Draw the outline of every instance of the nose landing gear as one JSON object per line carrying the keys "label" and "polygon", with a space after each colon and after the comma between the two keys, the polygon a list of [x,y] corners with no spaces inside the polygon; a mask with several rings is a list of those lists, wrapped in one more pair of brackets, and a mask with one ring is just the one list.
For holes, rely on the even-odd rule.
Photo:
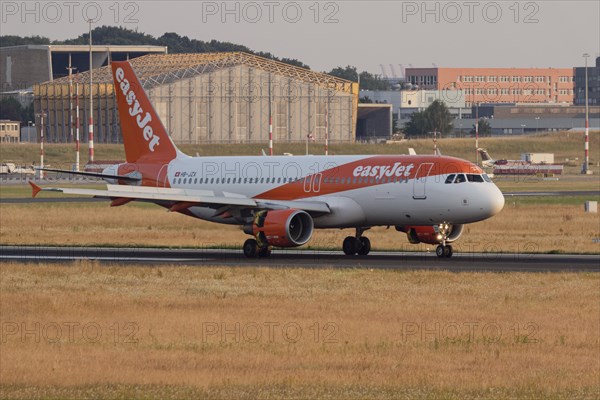
{"label": "nose landing gear", "polygon": [[437,239],[441,241],[441,244],[437,246],[436,251],[436,255],[440,258],[451,258],[453,254],[453,249],[451,245],[446,244],[447,239],[450,232],[450,227],[447,223],[443,223],[436,227],[438,234]]}
{"label": "nose landing gear", "polygon": [[448,258],[452,257],[453,253],[453,249],[451,245],[443,245],[441,244],[437,246],[436,251],[436,255],[440,258]]}
{"label": "nose landing gear", "polygon": [[343,250],[346,255],[365,255],[369,254],[371,249],[371,245],[370,240],[366,237],[362,236],[362,233],[370,228],[356,228],[356,237],[350,236],[346,237],[343,242]]}

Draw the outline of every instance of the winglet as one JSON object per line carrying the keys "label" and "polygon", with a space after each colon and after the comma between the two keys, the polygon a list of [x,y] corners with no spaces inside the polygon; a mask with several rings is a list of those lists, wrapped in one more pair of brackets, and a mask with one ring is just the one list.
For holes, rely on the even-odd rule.
{"label": "winglet", "polygon": [[38,193],[43,189],[37,185],[32,181],[28,181],[28,182],[32,188],[32,198],[35,198]]}

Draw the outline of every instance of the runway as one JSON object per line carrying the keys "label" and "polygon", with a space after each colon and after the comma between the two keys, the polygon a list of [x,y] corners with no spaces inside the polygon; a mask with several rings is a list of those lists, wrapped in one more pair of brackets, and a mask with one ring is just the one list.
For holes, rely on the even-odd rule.
{"label": "runway", "polygon": [[181,249],[135,248],[62,247],[22,246],[0,246],[0,260],[37,263],[44,262],[59,263],[80,260],[95,260],[103,264],[134,265],[154,265],[165,264],[172,265],[245,267],[260,266],[279,268],[347,268],[400,270],[434,270],[492,272],[600,272],[600,255],[515,254],[481,253],[470,253],[456,254],[450,259],[440,259],[433,253],[403,252],[374,252],[367,256],[345,256],[339,251],[293,250],[274,250],[270,258],[246,259],[241,250],[221,249]]}

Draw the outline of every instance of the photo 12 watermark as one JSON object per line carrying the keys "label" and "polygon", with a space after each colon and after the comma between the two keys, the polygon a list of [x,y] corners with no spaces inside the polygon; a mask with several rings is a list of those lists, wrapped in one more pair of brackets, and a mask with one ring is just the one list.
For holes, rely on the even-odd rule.
{"label": "photo 12 watermark", "polygon": [[402,321],[400,325],[400,339],[401,343],[418,342],[440,342],[453,343],[462,342],[473,343],[477,342],[488,343],[519,343],[523,344],[540,342],[538,336],[540,328],[538,324],[534,322],[516,323],[508,325],[497,322],[491,321],[438,322]]}
{"label": "photo 12 watermark", "polygon": [[129,321],[125,322],[103,323],[91,321],[0,321],[0,344],[21,343],[47,344],[62,343],[90,343],[109,342],[115,344],[137,344],[139,340],[139,332],[140,328],[138,323]]}
{"label": "photo 12 watermark", "polygon": [[337,323],[329,321],[322,322],[318,321],[310,322],[303,322],[287,321],[283,322],[271,321],[225,322],[208,321],[202,323],[201,330],[201,339],[203,343],[287,343],[310,342],[327,344],[332,343],[338,343],[338,339],[340,329]]}
{"label": "photo 12 watermark", "polygon": [[340,22],[340,2],[325,1],[232,1],[200,1],[201,9],[200,19],[202,23],[208,23],[217,22],[225,24],[230,23],[244,23],[248,24],[267,23],[271,24],[278,23],[287,23],[294,24],[302,22],[311,22],[315,24],[336,24]]}
{"label": "photo 12 watermark", "polygon": [[503,22],[510,22],[516,24],[535,24],[540,22],[540,3],[530,1],[526,2],[516,1],[437,1],[403,1],[401,5],[402,13],[401,19],[403,23],[417,22],[422,23],[444,23],[448,24],[467,23],[472,24],[481,22],[495,24]]}
{"label": "photo 12 watermark", "polygon": [[140,2],[127,1],[11,1],[1,1],[0,6],[0,19],[3,24],[9,23],[36,24],[42,23],[59,24],[86,22],[97,24],[121,24],[125,25],[136,24],[140,22]]}

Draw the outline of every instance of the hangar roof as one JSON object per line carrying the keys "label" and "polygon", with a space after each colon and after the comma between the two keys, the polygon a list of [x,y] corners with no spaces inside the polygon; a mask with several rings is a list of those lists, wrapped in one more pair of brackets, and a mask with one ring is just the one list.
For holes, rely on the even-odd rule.
{"label": "hangar roof", "polygon": [[[177,80],[186,79],[196,75],[238,65],[244,65],[283,76],[345,92],[353,93],[353,87],[356,83],[326,74],[317,72],[242,52],[220,52],[218,53],[179,54],[151,54],[136,58],[129,61],[143,86],[147,88],[169,83]],[[109,65],[93,70],[93,80],[96,84],[100,83],[113,84]],[[82,84],[89,83],[89,71],[73,75],[73,82]],[[64,77],[42,84],[69,84],[69,77]]]}

